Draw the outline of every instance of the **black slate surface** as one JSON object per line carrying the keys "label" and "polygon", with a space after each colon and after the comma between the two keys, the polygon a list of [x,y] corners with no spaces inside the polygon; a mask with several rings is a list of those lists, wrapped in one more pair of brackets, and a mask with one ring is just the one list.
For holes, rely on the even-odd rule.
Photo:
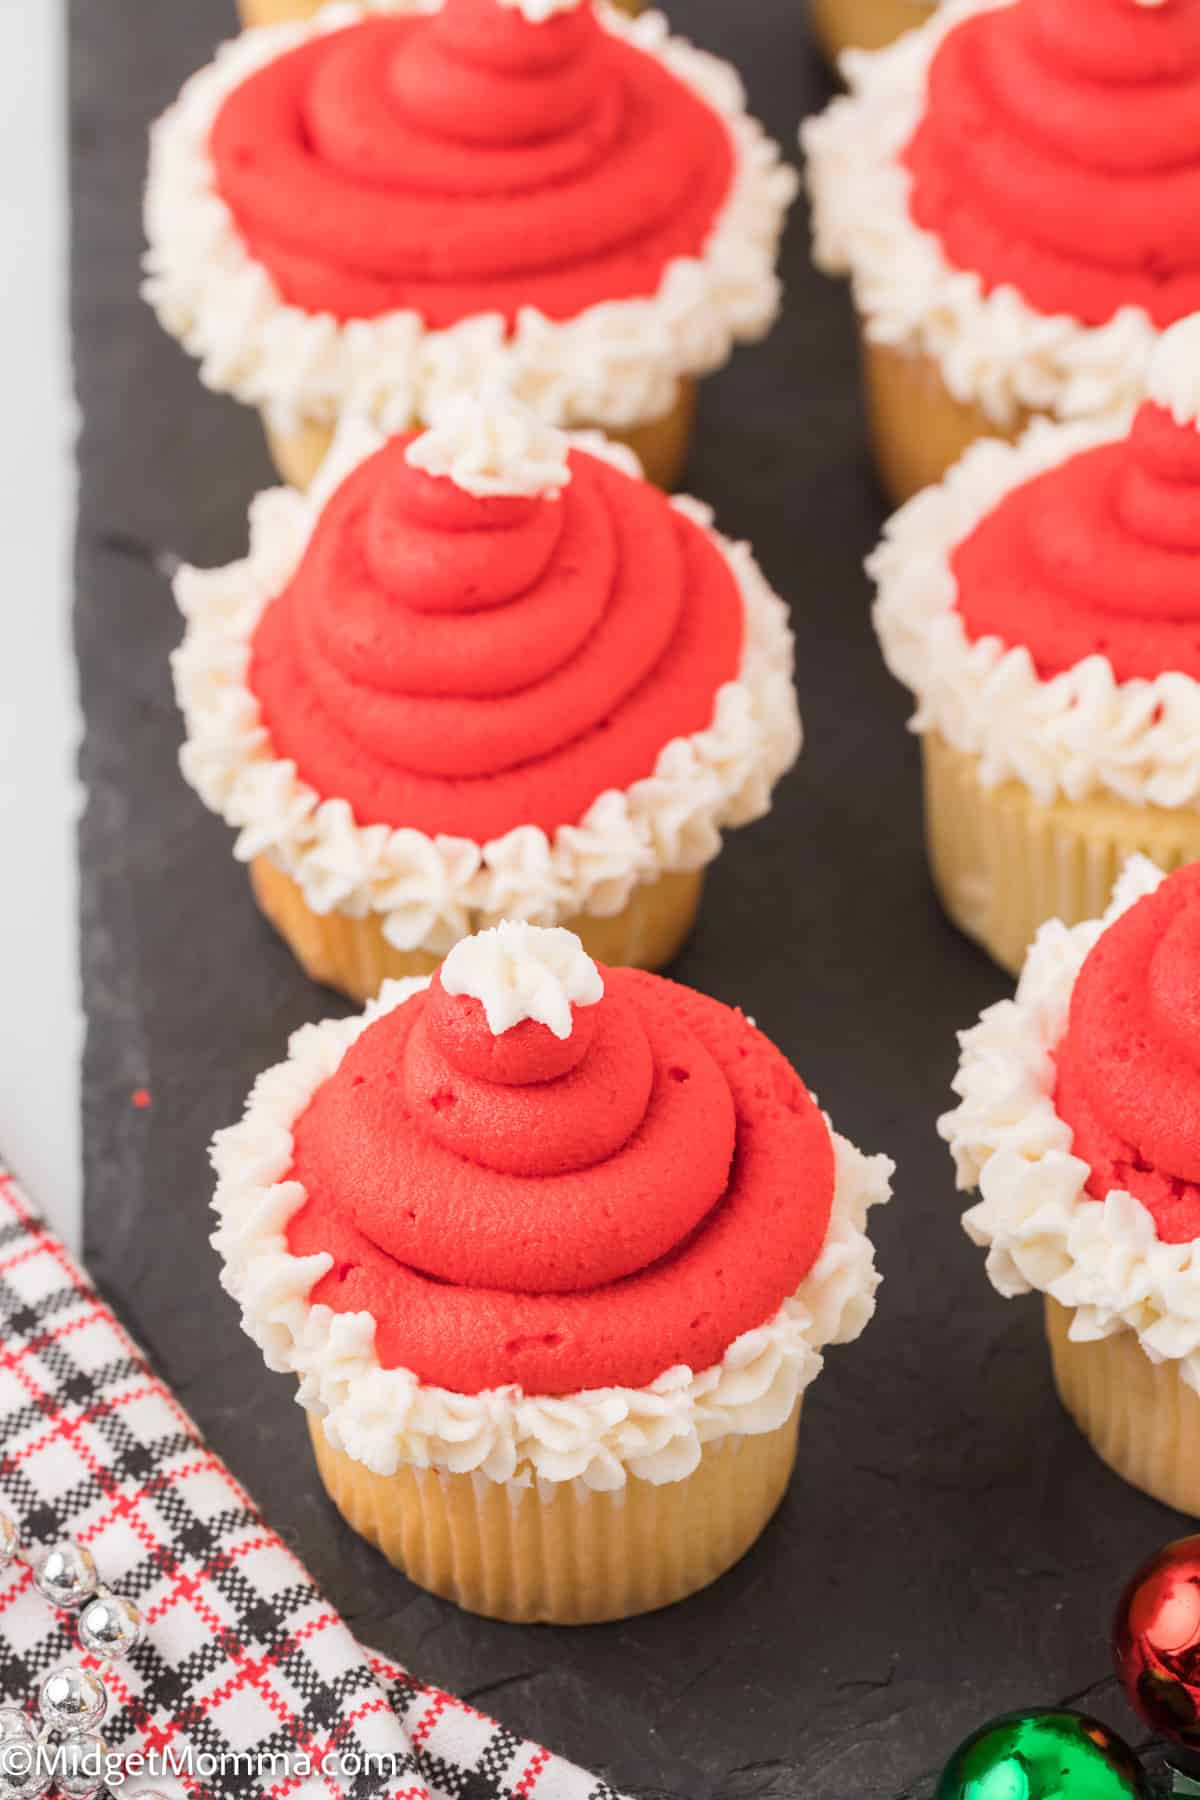
{"label": "black slate surface", "polygon": [[[869,626],[862,564],[883,512],[864,458],[848,298],[808,269],[806,226],[798,211],[786,242],[787,313],[771,340],[706,385],[689,487],[715,504],[726,531],[749,537],[794,613],[808,749],[768,820],[733,838],[712,876],[700,928],[674,972],[753,1014],[799,1066],[846,1134],[899,1160],[896,1200],[874,1225],[885,1281],[877,1319],[859,1345],[834,1353],[806,1408],[799,1470],[781,1515],[741,1566],[706,1594],[660,1616],[576,1632],[510,1628],[469,1618],[413,1589],[343,1527],[318,1489],[290,1382],[267,1374],[219,1289],[208,1241],[208,1134],[234,1117],[256,1072],[282,1055],[288,1031],[338,1004],[306,981],[256,914],[226,833],[181,783],[166,657],[180,634],[164,573],[178,554],[207,565],[241,552],[246,500],[270,475],[253,416],[206,392],[136,298],[145,126],[230,25],[225,0],[71,0],[70,13],[74,356],[83,415],[76,626],[88,731],[81,761],[90,799],[82,828],[87,1257],[100,1283],[219,1449],[366,1640],[633,1791],[699,1800],[868,1800],[923,1794],[956,1740],[996,1710],[1080,1697],[1135,1733],[1107,1678],[1106,1620],[1124,1576],[1179,1520],[1120,1484],[1089,1453],[1054,1401],[1036,1302],[1001,1303],[959,1228],[949,1162],[933,1131],[955,1060],[954,1032],[1007,985],[939,916],[922,865],[915,747],[904,735],[905,696],[885,677]],[[797,0],[671,0],[676,27],[741,65],[755,108],[789,147],[799,118],[828,95]]]}

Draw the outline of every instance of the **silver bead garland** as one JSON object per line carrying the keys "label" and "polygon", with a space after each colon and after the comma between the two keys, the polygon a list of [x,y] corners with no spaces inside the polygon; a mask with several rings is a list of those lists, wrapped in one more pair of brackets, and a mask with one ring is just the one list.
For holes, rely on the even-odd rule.
{"label": "silver bead garland", "polygon": [[[100,1732],[109,1704],[104,1665],[99,1673],[69,1664],[46,1676],[39,1691],[36,1718],[18,1706],[0,1706],[0,1800],[40,1800],[52,1790],[63,1800],[93,1800],[103,1787],[109,1749]],[[18,1560],[30,1568],[35,1588],[53,1607],[78,1613],[77,1637],[81,1648],[108,1665],[124,1660],[144,1641],[145,1628],[137,1605],[102,1584],[91,1552],[70,1540],[45,1551],[24,1546],[14,1522],[0,1511],[0,1574]],[[143,1793],[140,1800],[164,1800],[160,1794]]]}
{"label": "silver bead garland", "polygon": [[77,1609],[92,1597],[98,1587],[98,1575],[95,1563],[89,1551],[70,1542],[35,1555],[29,1559],[37,1591],[51,1604],[62,1609]]}

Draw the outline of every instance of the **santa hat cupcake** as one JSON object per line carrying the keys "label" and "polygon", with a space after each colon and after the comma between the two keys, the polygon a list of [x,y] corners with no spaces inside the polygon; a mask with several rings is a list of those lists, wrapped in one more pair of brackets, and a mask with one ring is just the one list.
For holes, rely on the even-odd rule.
{"label": "santa hat cupcake", "polygon": [[698,502],[668,499],[638,476],[631,454],[602,440],[571,441],[501,395],[451,403],[436,428],[387,440],[367,426],[348,427],[309,494],[274,489],[252,505],[250,555],[222,570],[181,570],[175,588],[188,627],[173,668],[186,726],[182,771],[208,805],[234,827],[260,903],[312,975],[364,1000],[387,978],[428,973],[458,938],[504,917],[572,926],[602,960],[660,967],[676,952],[696,913],[705,866],[720,850],[722,829],[760,817],[801,746],[786,612],[745,547],[721,538]]}
{"label": "santa hat cupcake", "polygon": [[505,924],[460,943],[431,980],[391,984],[362,1017],[305,1027],[292,1038],[288,1060],[258,1080],[241,1123],[216,1138],[218,1247],[227,1285],[271,1368],[297,1375],[323,1482],[348,1521],[420,1584],[474,1611],[508,1619],[568,1623],[617,1618],[671,1603],[714,1579],[746,1551],[780,1502],[792,1469],[802,1395],[821,1368],[823,1347],[856,1338],[872,1315],[877,1277],[865,1227],[868,1208],[888,1197],[891,1163],[863,1156],[835,1133],[784,1058],[742,1013],[650,974],[597,967],[569,932]]}
{"label": "santa hat cupcake", "polygon": [[898,501],[939,478],[975,437],[989,432],[1012,437],[1036,414],[1064,419],[1101,416],[1138,399],[1148,354],[1160,332],[1200,307],[1200,0],[961,0],[948,0],[926,26],[880,54],[847,59],[851,92],[803,128],[814,209],[816,259],[823,269],[850,275],[862,330],[868,413],[884,484]]}
{"label": "santa hat cupcake", "polygon": [[1014,447],[995,440],[976,444],[942,483],[914,499],[894,517],[868,566],[879,587],[874,617],[888,665],[916,696],[925,775],[927,834],[934,880],[950,917],[1015,973],[1039,924],[1054,916],[1072,924],[1102,913],[1125,858],[1140,850],[1168,870],[1200,856],[1200,323],[1198,316],[1164,333],[1152,358],[1146,399],[1129,425],[1036,425]]}
{"label": "santa hat cupcake", "polygon": [[1055,921],[1043,928],[1025,966],[1015,1000],[993,1006],[964,1037],[955,1089],[961,1101],[939,1127],[953,1151],[960,1187],[979,1192],[963,1223],[972,1239],[988,1251],[987,1273],[1001,1295],[1042,1292],[1056,1380],[1063,1403],[1102,1458],[1132,1484],[1184,1511],[1200,1514],[1200,866],[1166,877],[1144,858],[1131,862],[1103,919],[1068,928]]}
{"label": "santa hat cupcake", "polygon": [[776,249],[796,178],[747,112],[734,70],[670,35],[660,14],[634,21],[589,0],[397,0],[384,11],[350,3],[325,6],[310,20],[251,31],[224,47],[153,128],[146,206],[146,295],[165,327],[198,358],[204,383],[261,409],[280,472],[298,486],[312,478],[340,413],[356,409],[392,432],[430,421],[445,398],[501,380],[552,424],[600,427],[636,448],[652,480],[674,486],[685,456],[697,378],[725,363],[735,343],[762,337],[779,309]]}

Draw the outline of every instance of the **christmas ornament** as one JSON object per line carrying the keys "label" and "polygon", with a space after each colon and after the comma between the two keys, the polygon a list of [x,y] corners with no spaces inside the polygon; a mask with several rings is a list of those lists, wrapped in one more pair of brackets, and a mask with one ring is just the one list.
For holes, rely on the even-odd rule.
{"label": "christmas ornament", "polygon": [[1131,1705],[1155,1733],[1191,1753],[1200,1752],[1200,1535],[1191,1535],[1168,1544],[1136,1572],[1120,1600],[1113,1626],[1113,1655],[1116,1671]]}
{"label": "christmas ornament", "polygon": [[1148,1800],[1150,1790],[1135,1755],[1124,1741],[1099,1721],[1078,1713],[1057,1710],[1013,1713],[994,1719],[962,1744],[947,1764],[936,1791],[936,1800]]}

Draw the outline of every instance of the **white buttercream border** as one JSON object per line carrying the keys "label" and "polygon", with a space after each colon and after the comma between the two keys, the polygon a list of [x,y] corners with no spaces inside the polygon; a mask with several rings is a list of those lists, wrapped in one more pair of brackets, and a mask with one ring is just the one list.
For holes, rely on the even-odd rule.
{"label": "white buttercream border", "polygon": [[882,52],[848,52],[841,64],[850,91],[801,127],[813,217],[815,261],[826,273],[850,276],[857,309],[871,341],[933,357],[951,394],[962,403],[978,403],[998,427],[1009,428],[1024,408],[1065,418],[1098,417],[1136,402],[1157,330],[1144,308],[1124,307],[1104,326],[1088,326],[1071,316],[1040,314],[1009,284],[985,294],[978,274],[951,266],[936,236],[916,226],[909,211],[910,177],[898,158],[922,116],[928,68],[943,38],[965,18],[1015,0],[945,0],[930,20]]}
{"label": "white buttercream border", "polygon": [[241,1306],[243,1324],[272,1369],[299,1377],[298,1402],[321,1420],[329,1442],[380,1476],[394,1473],[402,1465],[479,1473],[494,1481],[582,1481],[594,1489],[619,1489],[630,1474],[657,1484],[683,1479],[697,1467],[703,1444],[731,1434],[754,1435],[778,1428],[822,1367],[824,1346],[855,1340],[872,1317],[879,1278],[865,1227],[868,1209],[889,1199],[893,1164],[884,1156],[866,1157],[834,1132],[836,1183],[830,1226],[817,1261],[797,1291],[766,1324],[737,1338],[718,1364],[698,1373],[680,1365],[642,1389],[617,1387],[542,1398],[510,1386],[465,1396],[422,1382],[406,1369],[382,1369],[374,1351],[375,1320],[369,1313],[340,1314],[307,1299],[332,1263],[329,1254],[295,1258],[286,1247],[286,1224],[307,1198],[300,1182],[285,1180],[293,1155],[292,1125],[365,1028],[427,984],[419,979],[389,983],[362,1016],[302,1027],[290,1040],[288,1059],[259,1077],[240,1123],[216,1135],[212,1155],[218,1179],[213,1205],[220,1222],[212,1240],[223,1260],[223,1285]]}
{"label": "white buttercream border", "polygon": [[1037,420],[1016,445],[980,439],[941,482],[920,494],[894,514],[866,567],[878,586],[873,618],[888,667],[917,697],[911,729],[919,733],[935,730],[955,748],[978,758],[978,779],[988,790],[1012,778],[1021,782],[1041,805],[1061,797],[1076,803],[1101,790],[1131,805],[1200,809],[1200,683],[1184,672],[1169,671],[1153,679],[1118,680],[1107,656],[1093,654],[1057,676],[1042,680],[1025,646],[1008,646],[996,636],[970,641],[957,608],[957,586],[951,565],[953,552],[1010,491],[1087,449],[1125,435],[1129,419],[1065,425]]}
{"label": "white buttercream border", "polygon": [[960,1039],[962,1055],[954,1086],[960,1104],[939,1121],[939,1131],[952,1150],[960,1190],[979,1190],[980,1200],[964,1214],[963,1225],[973,1242],[986,1249],[988,1278],[1005,1298],[1038,1290],[1072,1311],[1071,1338],[1086,1343],[1132,1329],[1151,1362],[1177,1361],[1183,1380],[1200,1393],[1200,1241],[1171,1245],[1158,1240],[1151,1215],[1130,1192],[1112,1189],[1101,1202],[1086,1194],[1089,1165],[1071,1154],[1073,1133],[1054,1108],[1052,1053],[1065,1033],[1074,984],[1092,946],[1110,924],[1166,878],[1147,858],[1135,857],[1127,864],[1105,917],[1068,929],[1058,920],[1043,926],[1029,954],[1015,998],[992,1007]]}
{"label": "white buttercream border", "polygon": [[342,410],[359,409],[390,431],[430,418],[452,394],[477,389],[485,375],[506,380],[518,397],[550,422],[621,428],[660,417],[672,408],[680,377],[702,375],[724,364],[736,341],[754,341],[767,333],[779,311],[778,243],[799,179],[746,109],[742,86],[732,66],[670,34],[663,15],[651,11],[634,20],[604,3],[597,9],[606,28],[660,61],[723,119],[736,154],[733,184],[700,257],[673,260],[653,297],[596,304],[570,320],[555,323],[533,308],[524,309],[509,339],[499,314],[478,315],[447,329],[427,330],[416,311],[345,323],[283,304],[266,269],[249,255],[214,184],[208,146],[211,125],[224,98],[258,68],[312,37],[338,29],[372,11],[409,13],[436,10],[429,0],[338,1],[306,21],[256,28],[224,45],[153,127],[144,219],[148,244],[143,292],[165,328],[199,359],[203,383],[265,410],[275,428],[286,433],[308,419],[330,424]]}
{"label": "white buttercream border", "polygon": [[[670,503],[711,533],[737,580],[745,609],[745,638],[739,676],[719,689],[709,728],[663,746],[652,776],[598,796],[578,824],[559,828],[552,840],[538,826],[522,825],[488,844],[383,825],[360,826],[345,800],[320,798],[297,774],[295,763],[275,757],[246,674],[257,619],[293,575],[329,493],[385,439],[364,421],[347,421],[309,493],[277,488],[258,495],[251,507],[251,546],[247,558],[212,572],[181,567],[173,585],[188,628],[172,662],[176,693],[187,726],[180,767],[200,798],[239,832],[234,853],[242,862],[267,853],[300,887],[315,913],[381,914],[384,933],[395,948],[443,954],[466,933],[505,918],[552,926],[583,913],[613,917],[624,909],[635,887],[666,872],[700,869],[718,854],[722,829],[750,822],[769,811],[773,785],[798,757],[802,736],[793,678],[793,642],[784,603],[770,588],[746,545],[732,543],[712,529],[710,509],[683,496]],[[633,472],[637,459],[596,434],[575,434],[574,443]]]}

